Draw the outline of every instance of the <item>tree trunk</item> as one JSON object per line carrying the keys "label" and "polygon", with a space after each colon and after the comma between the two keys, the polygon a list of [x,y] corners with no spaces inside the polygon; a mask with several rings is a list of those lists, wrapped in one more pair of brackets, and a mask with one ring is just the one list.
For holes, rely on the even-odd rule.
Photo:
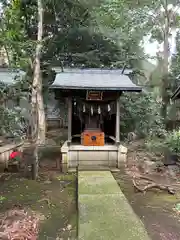
{"label": "tree trunk", "polygon": [[[41,144],[39,145],[45,144],[46,132],[46,120],[45,115],[44,104],[43,100],[42,91],[40,91],[42,90],[38,91],[37,96],[38,112],[38,124],[39,122],[38,127],[38,144]],[[42,88],[42,78],[40,77],[41,84],[40,84],[41,86],[41,90]]]}
{"label": "tree trunk", "polygon": [[164,119],[164,120],[166,124],[167,114],[167,109],[169,102],[168,85],[169,85],[168,82],[169,58],[170,53],[169,52],[169,35],[170,31],[169,20],[168,5],[166,1],[165,22],[164,32],[163,41],[163,68],[162,85],[162,105],[161,114]]}
{"label": "tree trunk", "polygon": [[[38,122],[37,105],[37,90],[35,86],[35,84],[37,80],[37,76],[35,70],[34,72],[33,84],[32,89],[31,106],[31,140],[32,142],[30,143],[34,146],[33,149],[33,161],[32,166],[33,164],[32,171],[32,177],[35,181],[37,179],[38,175],[38,163],[37,165],[38,159]],[[36,67],[35,68],[36,70]]]}
{"label": "tree trunk", "polygon": [[42,4],[41,0],[38,0],[38,40],[36,48],[35,60],[34,71],[32,87],[32,95],[31,99],[32,111],[32,120],[31,125],[32,143],[34,147],[33,150],[33,158],[32,173],[33,179],[37,179],[38,175],[38,146],[40,143],[44,143],[45,139],[45,121],[43,122],[44,118],[45,120],[44,107],[42,93],[42,82],[41,69],[40,60],[42,48],[42,41],[43,27],[42,29],[43,23],[43,11]]}
{"label": "tree trunk", "polygon": [[38,41],[36,49],[35,69],[35,76],[37,77],[36,81],[37,91],[37,101],[38,127],[38,144],[45,144],[46,126],[45,114],[43,97],[42,94],[42,81],[41,66],[40,62],[42,47],[43,28],[43,11],[42,0],[38,0]]}
{"label": "tree trunk", "polygon": [[164,39],[164,43],[163,58],[163,68],[162,85],[162,110],[161,114],[165,121],[166,123],[167,113],[167,107],[169,102],[168,87],[168,68],[169,64],[168,60],[169,56],[169,48],[168,37],[165,37],[168,39]]}

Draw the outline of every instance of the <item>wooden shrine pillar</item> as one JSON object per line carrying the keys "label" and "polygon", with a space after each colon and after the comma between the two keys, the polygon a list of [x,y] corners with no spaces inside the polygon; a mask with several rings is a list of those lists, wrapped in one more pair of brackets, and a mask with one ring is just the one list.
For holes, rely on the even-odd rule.
{"label": "wooden shrine pillar", "polygon": [[72,139],[72,97],[70,96],[68,96],[68,144],[70,144]]}
{"label": "wooden shrine pillar", "polygon": [[116,144],[118,144],[119,146],[120,142],[120,96],[119,96],[116,101]]}

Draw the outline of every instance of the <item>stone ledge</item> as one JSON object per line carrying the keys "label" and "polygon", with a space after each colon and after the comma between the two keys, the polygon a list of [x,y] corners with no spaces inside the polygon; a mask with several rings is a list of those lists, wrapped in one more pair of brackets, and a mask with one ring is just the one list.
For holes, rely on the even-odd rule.
{"label": "stone ledge", "polygon": [[120,153],[125,154],[127,154],[128,149],[126,149],[128,148],[122,145],[120,145],[119,148]]}
{"label": "stone ledge", "polygon": [[75,145],[70,145],[69,150],[70,151],[78,151],[76,150],[81,151],[118,151],[118,147],[114,145],[110,145],[98,146],[91,146]]}
{"label": "stone ledge", "polygon": [[65,141],[61,148],[61,153],[67,153],[69,150],[68,141]]}
{"label": "stone ledge", "polygon": [[17,148],[22,147],[23,143],[13,143],[11,144],[5,144],[5,145],[0,147],[0,154],[1,154],[7,151],[17,147]]}
{"label": "stone ledge", "polygon": [[0,147],[0,163],[1,167],[3,165],[4,168],[8,167],[8,165],[9,157],[12,152],[14,148],[16,148],[21,151],[22,151],[23,147],[23,143],[21,142],[22,143],[7,144],[3,146]]}

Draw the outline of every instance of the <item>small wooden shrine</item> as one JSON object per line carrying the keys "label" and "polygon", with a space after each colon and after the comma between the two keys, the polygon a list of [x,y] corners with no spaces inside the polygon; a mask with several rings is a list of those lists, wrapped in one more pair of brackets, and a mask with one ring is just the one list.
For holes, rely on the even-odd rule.
{"label": "small wooden shrine", "polygon": [[[68,167],[74,167],[78,165],[86,166],[87,165],[96,165],[108,166],[113,165],[115,168],[117,164],[117,155],[120,148],[120,97],[123,91],[140,92],[142,89],[134,84],[130,79],[128,75],[131,71],[127,69],[122,75],[122,70],[88,69],[65,69],[57,74],[55,80],[51,87],[55,92],[56,99],[63,97],[67,99],[68,109],[68,138],[61,150],[65,155],[64,164],[68,164]],[[116,156],[110,152],[117,153]],[[110,164],[112,158],[115,160]]]}

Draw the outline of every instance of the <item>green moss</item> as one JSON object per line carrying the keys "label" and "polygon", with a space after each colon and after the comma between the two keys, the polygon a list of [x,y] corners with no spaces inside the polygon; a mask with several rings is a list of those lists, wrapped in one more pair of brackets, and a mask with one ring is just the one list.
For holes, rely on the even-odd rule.
{"label": "green moss", "polygon": [[69,181],[67,180],[71,181],[75,181],[76,176],[73,174],[59,174],[58,176],[57,174],[57,178],[56,176],[57,180],[62,181]]}
{"label": "green moss", "polygon": [[[79,194],[106,194],[119,193],[119,188],[114,179],[112,176],[113,175],[108,175],[109,172],[102,172],[104,171],[98,172],[90,172],[80,172],[78,178],[79,185],[78,188]],[[100,174],[98,175],[97,173],[98,173]]]}
{"label": "green moss", "polygon": [[79,202],[81,203],[80,210],[80,221],[79,232],[81,239],[104,239],[111,240],[120,239],[121,235],[121,239],[136,240],[145,240],[149,239],[143,225],[133,212],[131,208],[126,202],[122,201],[121,197],[117,194],[109,196],[100,195],[98,196],[91,195],[87,197],[79,196]]}
{"label": "green moss", "polygon": [[44,147],[39,149],[39,154],[38,152],[39,156],[39,160],[42,161],[45,159],[52,159],[52,155],[54,158],[59,157],[60,157],[60,146],[58,146],[54,145],[56,146],[51,146],[47,147],[47,145],[44,149]]}
{"label": "green moss", "polygon": [[66,189],[67,190],[70,197],[75,198],[76,192],[76,185],[75,183],[76,179],[76,175],[71,173],[67,174],[59,174],[56,178],[58,181],[63,182],[67,182]]}
{"label": "green moss", "polygon": [[42,240],[46,239],[47,237],[56,238],[59,233],[60,238],[64,234],[71,237],[71,232],[67,231],[62,231],[62,229],[66,227],[69,223],[73,225],[74,234],[76,234],[76,225],[74,221],[76,215],[75,192],[75,182],[74,184],[75,176],[68,176],[68,177],[61,175],[61,179],[72,179],[69,185],[62,187],[60,181],[56,177],[52,180],[50,184],[46,184],[43,180],[35,181],[24,179],[17,177],[13,177],[1,184],[0,189],[0,195],[6,198],[1,205],[0,201],[0,211],[3,212],[15,205],[19,205],[28,210],[37,212],[44,216],[45,219],[41,222],[40,226],[40,230],[39,239]]}
{"label": "green moss", "polygon": [[180,198],[176,196],[178,195],[172,195],[160,192],[159,194],[157,193],[152,195],[151,200],[151,204],[163,204],[161,203],[168,204],[175,203],[179,201],[178,199]]}
{"label": "green moss", "polygon": [[88,240],[92,239],[96,240],[100,239],[107,240],[125,239],[132,240],[149,240],[147,233],[142,223],[133,211],[110,172],[79,172],[78,199],[79,203],[79,238]]}

